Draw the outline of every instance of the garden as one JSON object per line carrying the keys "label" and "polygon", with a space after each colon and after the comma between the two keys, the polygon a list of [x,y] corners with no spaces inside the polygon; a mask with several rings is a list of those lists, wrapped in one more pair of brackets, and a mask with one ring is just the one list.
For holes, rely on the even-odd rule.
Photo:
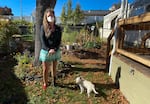
{"label": "garden", "polygon": [[[101,52],[99,53],[95,53],[99,55],[96,59],[91,57],[91,59],[85,58],[86,54],[87,55],[95,54],[92,52],[88,50],[84,51],[79,54],[79,51],[70,52],[70,53],[65,53],[62,57],[62,62],[59,63],[58,76],[57,81],[57,85],[56,87],[48,86],[47,90],[45,92],[42,88],[42,71],[41,67],[32,67],[31,63],[25,63],[28,61],[24,58],[26,58],[27,52],[26,55],[21,58],[25,61],[17,64],[17,62],[12,65],[13,60],[8,60],[9,62],[10,63],[6,62],[2,64],[1,64],[0,77],[1,87],[0,85],[1,93],[0,102],[6,104],[39,104],[67,104],[65,103],[72,104],[124,104],[128,104],[128,102],[124,97],[120,91],[115,86],[111,79],[108,75],[105,70],[105,63],[103,53],[104,55],[104,47],[99,50],[94,51]],[[76,76],[81,76],[95,84],[96,89],[99,93],[100,94],[96,95],[92,92],[90,98],[88,98],[86,92],[82,93],[84,94],[79,94],[80,90],[78,86],[76,85],[75,80]],[[49,82],[51,81],[51,77],[49,77]],[[80,55],[84,54],[84,58]],[[82,59],[78,58],[82,57]]]}
{"label": "garden", "polygon": [[[0,63],[0,104],[128,104],[128,102],[122,94],[119,89],[117,89],[114,83],[111,78],[106,71],[106,47],[107,43],[101,41],[101,40],[98,36],[90,35],[94,33],[88,31],[84,28],[79,31],[78,30],[73,32],[67,27],[65,27],[63,33],[61,51],[62,49],[62,57],[57,67],[57,83],[56,87],[48,86],[47,90],[42,90],[42,70],[41,66],[34,67],[33,64],[34,56],[32,52],[32,47],[28,48],[22,52],[13,52],[8,55],[4,55],[0,57],[1,58]],[[86,91],[81,95],[79,87],[75,82],[75,77],[81,76],[87,80],[91,81],[95,86],[96,90],[99,94],[94,95],[93,91],[88,99]],[[66,49],[66,45],[73,46],[70,49]],[[51,81],[51,76],[49,76],[49,84]],[[30,38],[25,38],[28,39]]]}

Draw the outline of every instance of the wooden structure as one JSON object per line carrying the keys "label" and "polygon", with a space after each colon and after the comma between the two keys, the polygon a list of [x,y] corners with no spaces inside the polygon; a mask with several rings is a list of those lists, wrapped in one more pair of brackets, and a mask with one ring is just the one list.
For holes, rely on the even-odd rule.
{"label": "wooden structure", "polygon": [[[118,21],[117,33],[115,49],[115,53],[111,55],[111,41],[116,31],[117,30],[112,30],[112,31],[107,40],[108,41],[107,48],[107,59],[106,61],[107,65],[107,69],[110,70],[109,68],[110,62],[110,57],[112,57],[111,68],[111,76],[116,85],[121,91],[131,104],[149,104],[149,100],[150,92],[149,87],[150,89],[150,46],[146,47],[146,43],[147,39],[149,43],[150,39],[150,13],[146,13],[141,15],[128,18],[129,19],[122,19]],[[133,35],[134,34],[128,34],[127,35],[127,31],[144,31],[142,35],[138,46],[133,46],[129,44],[125,45],[126,44],[125,39],[126,35],[130,36],[129,37]]]}
{"label": "wooden structure", "polygon": [[[146,48],[145,45],[146,40],[150,38],[150,32],[146,33],[142,38],[141,40],[142,40],[140,47],[124,47],[124,41],[125,35],[125,31],[130,30],[150,30],[150,13],[145,13],[147,14],[143,14],[139,16],[132,17],[127,19],[123,19],[118,22],[118,30],[119,30],[117,34],[116,49],[116,53],[118,53],[134,60],[135,61],[140,63],[150,68],[150,57],[144,58],[146,57],[142,57],[142,55],[148,55],[149,57],[150,53],[150,48]],[[108,69],[110,58],[111,53],[110,55],[111,50],[110,47],[111,46],[110,42],[114,34],[114,30],[112,30],[112,31],[109,37],[108,37],[107,54],[107,67]]]}

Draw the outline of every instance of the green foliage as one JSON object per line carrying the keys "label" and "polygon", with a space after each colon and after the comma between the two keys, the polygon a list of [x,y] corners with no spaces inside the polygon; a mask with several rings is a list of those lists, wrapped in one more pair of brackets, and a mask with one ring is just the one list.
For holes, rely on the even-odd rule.
{"label": "green foliage", "polygon": [[84,19],[84,16],[82,11],[81,10],[80,4],[77,4],[73,14],[74,18],[74,25],[80,23],[80,21]]}
{"label": "green foliage", "polygon": [[11,22],[1,21],[0,24],[0,41],[1,39],[0,44],[2,45],[3,44],[7,44],[9,40],[9,39],[13,34],[18,33],[18,28],[17,30],[16,24],[10,21]]}
{"label": "green foliage", "polygon": [[74,25],[79,23],[81,21],[83,21],[81,20],[85,17],[84,16],[79,4],[77,4],[75,10],[72,9],[72,0],[68,0],[67,5],[64,5],[62,9],[61,17],[61,21],[63,24],[70,25],[74,24]]}
{"label": "green foliage", "polygon": [[64,24],[66,23],[66,17],[67,19],[66,13],[66,9],[65,4],[62,9],[61,16],[60,18],[63,25]]}
{"label": "green foliage", "polygon": [[16,23],[17,28],[19,26],[27,26],[28,30],[27,28],[28,31],[26,32],[31,33],[33,33],[33,23],[28,22],[24,20],[14,20],[12,21],[15,25]]}
{"label": "green foliage", "polygon": [[29,70],[30,65],[32,62],[34,58],[31,56],[30,57],[30,52],[29,51],[25,51],[23,54],[19,53],[16,53],[14,56],[14,57],[17,61],[18,65],[16,67],[15,74],[16,74],[18,78],[23,79],[28,72]]}
{"label": "green foliage", "polygon": [[16,24],[18,26],[23,25],[32,26],[33,24],[27,21],[23,20],[13,20],[12,22]]}
{"label": "green foliage", "polygon": [[91,34],[84,28],[79,31],[75,31],[68,28],[70,27],[66,26],[65,25],[64,30],[62,37],[62,43],[65,44],[80,43],[78,44],[83,45],[84,48],[99,48],[97,49],[101,48],[101,39],[97,36],[93,36],[95,35]]}
{"label": "green foliage", "polygon": [[95,41],[92,42],[88,41],[90,42],[86,42],[83,47],[86,48],[96,48],[100,49],[101,47],[101,42],[93,42]]}
{"label": "green foliage", "polygon": [[3,40],[1,42],[6,39],[7,39],[13,35],[14,34],[18,32],[18,30],[15,25],[16,24],[12,22],[2,21],[0,23],[0,32],[1,36],[0,34],[0,40]]}
{"label": "green foliage", "polygon": [[75,31],[71,32],[71,29],[70,31],[68,27],[65,27],[62,37],[62,43],[65,44],[71,44],[75,42],[76,42],[76,38],[78,33],[78,31]]}
{"label": "green foliage", "polygon": [[73,12],[72,5],[72,0],[68,0],[67,7],[67,22],[71,22],[73,17],[73,13],[72,15]]}
{"label": "green foliage", "polygon": [[33,34],[25,34],[27,35],[22,35],[21,39],[25,41],[33,41],[34,39]]}
{"label": "green foliage", "polygon": [[[9,45],[11,38],[12,40],[12,35],[17,34],[19,34],[19,30],[18,26],[23,25],[27,25],[29,29],[26,29],[29,31],[26,33],[31,33],[29,34],[33,33],[33,28],[32,30],[33,27],[31,23],[24,21],[16,20],[14,21],[1,21],[0,24],[0,41],[1,39],[0,43],[0,47],[1,45],[0,49],[7,53],[8,52],[10,52],[10,48]],[[33,36],[31,37],[30,35],[30,40],[33,40]]]}

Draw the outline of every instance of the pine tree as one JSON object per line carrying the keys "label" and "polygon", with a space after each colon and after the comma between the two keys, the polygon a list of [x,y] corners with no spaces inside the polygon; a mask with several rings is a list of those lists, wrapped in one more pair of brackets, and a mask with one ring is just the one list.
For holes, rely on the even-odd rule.
{"label": "pine tree", "polygon": [[63,24],[68,24],[66,25],[74,24],[74,25],[78,24],[84,19],[84,15],[81,9],[80,4],[77,4],[74,11],[72,8],[72,1],[70,0],[68,0],[67,5],[64,5],[62,9],[61,18],[62,25]]}
{"label": "pine tree", "polygon": [[81,10],[80,4],[77,4],[75,10],[73,14],[74,18],[74,25],[79,24],[84,18],[83,12]]}
{"label": "pine tree", "polygon": [[66,24],[67,17],[66,14],[66,9],[65,4],[62,9],[61,15],[60,19],[61,19],[62,24]]}
{"label": "pine tree", "polygon": [[72,2],[72,0],[68,0],[67,7],[67,20],[68,24],[72,24],[72,22],[73,18],[72,20],[73,15]]}

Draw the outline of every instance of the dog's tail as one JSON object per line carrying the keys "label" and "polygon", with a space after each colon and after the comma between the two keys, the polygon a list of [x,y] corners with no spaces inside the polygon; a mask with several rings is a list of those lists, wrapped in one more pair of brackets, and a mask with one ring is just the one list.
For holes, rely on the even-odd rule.
{"label": "dog's tail", "polygon": [[96,94],[98,94],[98,92],[94,89],[96,88],[93,88],[93,92]]}

